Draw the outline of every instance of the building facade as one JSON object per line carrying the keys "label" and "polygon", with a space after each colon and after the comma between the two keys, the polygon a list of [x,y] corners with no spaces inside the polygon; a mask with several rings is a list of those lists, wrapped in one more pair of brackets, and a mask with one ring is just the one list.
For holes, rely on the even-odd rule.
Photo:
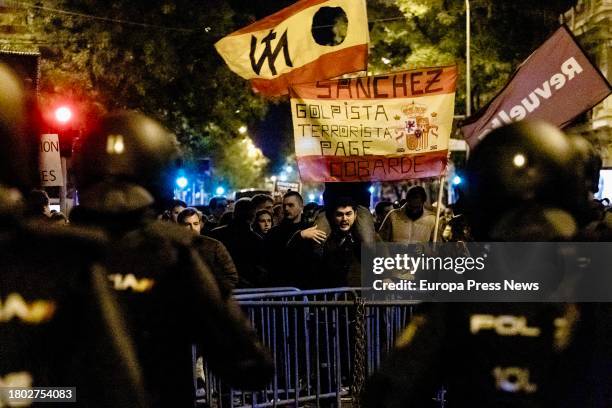
{"label": "building facade", "polygon": [[16,1],[0,0],[0,61],[9,65],[18,72],[20,76],[24,79],[25,86],[38,90],[40,79],[40,51],[34,33],[34,14],[32,8],[24,7],[24,3]]}
{"label": "building facade", "polygon": [[[565,24],[569,27],[592,60],[599,68],[605,77],[610,81],[612,76],[612,0],[578,0],[577,4],[560,16],[560,22]],[[595,107],[575,125],[566,130],[570,133],[576,133],[584,136],[592,142],[601,153],[604,167],[612,168],[612,96],[610,96],[601,103]]]}

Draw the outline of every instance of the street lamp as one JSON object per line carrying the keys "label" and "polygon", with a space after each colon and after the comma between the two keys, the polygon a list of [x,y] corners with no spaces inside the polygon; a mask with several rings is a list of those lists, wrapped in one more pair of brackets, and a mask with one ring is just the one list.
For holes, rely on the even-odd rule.
{"label": "street lamp", "polygon": [[188,179],[184,176],[180,176],[176,178],[176,183],[179,188],[184,189],[188,184]]}

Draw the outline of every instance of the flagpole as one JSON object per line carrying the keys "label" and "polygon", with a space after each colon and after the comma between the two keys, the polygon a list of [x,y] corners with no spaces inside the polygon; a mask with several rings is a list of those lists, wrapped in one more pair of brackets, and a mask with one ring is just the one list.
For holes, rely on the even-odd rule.
{"label": "flagpole", "polygon": [[439,189],[436,210],[436,217],[434,234],[433,241],[434,244],[437,243],[440,216],[441,212],[441,205],[443,193],[443,189],[446,175],[448,171],[448,161],[450,158],[450,149],[447,154],[447,163],[443,171],[440,176],[439,181]]}
{"label": "flagpole", "polygon": [[443,193],[443,188],[445,180],[446,170],[440,175],[439,182],[439,188],[437,204],[436,209],[436,219],[435,223],[434,232],[433,243],[435,244],[437,241],[439,225],[440,216],[441,212],[441,205]]}

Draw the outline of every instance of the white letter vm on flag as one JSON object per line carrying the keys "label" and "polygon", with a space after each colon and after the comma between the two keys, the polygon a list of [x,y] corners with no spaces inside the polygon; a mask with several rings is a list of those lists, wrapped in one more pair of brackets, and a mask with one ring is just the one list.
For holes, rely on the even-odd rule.
{"label": "white letter vm on flag", "polygon": [[[367,54],[369,39],[367,16],[365,0],[302,0],[290,6],[229,35],[219,41],[214,45],[231,70],[244,78],[249,79],[255,91],[267,96],[277,96],[287,94],[290,85],[332,78],[347,73],[365,70],[367,66]],[[317,44],[312,34],[313,21],[316,14],[325,7],[342,9],[347,18],[348,23],[346,36],[340,44],[330,46]]]}

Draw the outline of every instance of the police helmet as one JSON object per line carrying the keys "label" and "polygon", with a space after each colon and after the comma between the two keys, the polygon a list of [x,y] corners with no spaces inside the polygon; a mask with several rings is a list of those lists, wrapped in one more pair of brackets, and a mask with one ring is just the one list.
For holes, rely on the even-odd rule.
{"label": "police helmet", "polygon": [[602,161],[601,157],[592,144],[588,140],[581,136],[577,135],[571,135],[570,139],[573,145],[575,151],[575,155],[577,176],[581,177],[584,181],[587,189],[590,193],[597,193],[599,190],[599,175],[602,165]]}
{"label": "police helmet", "polygon": [[575,173],[577,164],[575,150],[570,139],[554,126],[540,121],[522,121],[492,131],[473,151],[467,165],[467,189],[466,194],[468,215],[477,239],[490,238],[490,233],[502,215],[508,212],[536,206],[544,208],[558,208],[568,212],[573,217],[578,219],[587,207],[587,194],[584,182]]}
{"label": "police helmet", "polygon": [[86,208],[109,212],[124,212],[149,206],[155,202],[162,206],[166,200],[172,199],[172,173],[179,154],[178,143],[174,135],[156,121],[140,113],[131,111],[119,111],[104,116],[94,130],[84,137],[75,152],[75,169],[81,204]]}

